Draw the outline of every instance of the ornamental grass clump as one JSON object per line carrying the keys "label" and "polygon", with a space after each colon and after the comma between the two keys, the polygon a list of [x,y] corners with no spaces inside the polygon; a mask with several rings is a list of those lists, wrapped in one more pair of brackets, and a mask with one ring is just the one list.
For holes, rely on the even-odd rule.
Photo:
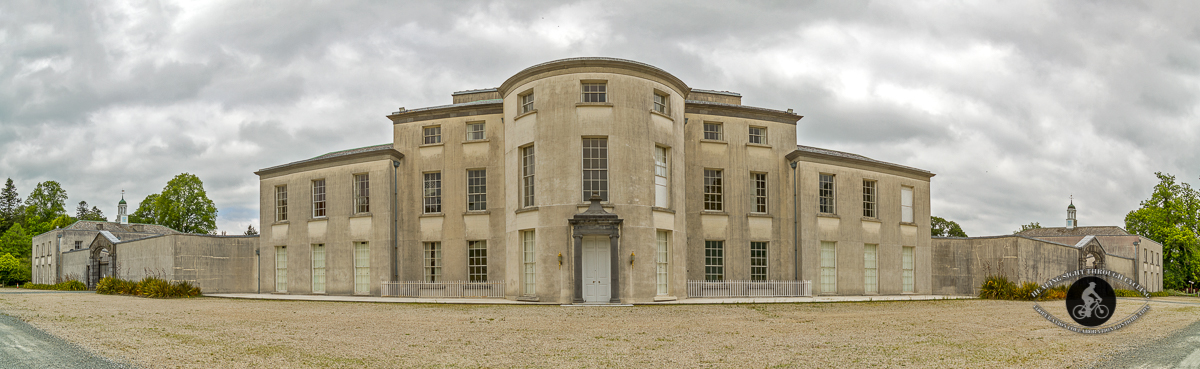
{"label": "ornamental grass clump", "polygon": [[21,286],[21,288],[30,289],[48,290],[69,291],[80,291],[87,290],[87,286],[81,282],[74,280],[68,280],[62,282],[51,285],[52,284],[37,284],[30,282]]}
{"label": "ornamental grass clump", "polygon": [[152,276],[148,276],[137,282],[129,281],[111,277],[104,278],[97,285],[97,293],[106,294],[120,294],[154,298],[196,297],[201,295],[201,289],[186,281],[169,281]]}
{"label": "ornamental grass clump", "polygon": [[979,298],[984,299],[1012,299],[1017,288],[1015,284],[1007,279],[1007,277],[1003,276],[992,275],[987,277],[981,288]]}
{"label": "ornamental grass clump", "polygon": [[1067,286],[1056,286],[1042,291],[1040,295],[1035,298],[1032,294],[1040,288],[1039,284],[1032,282],[1024,282],[1019,285],[1009,280],[1004,276],[993,275],[986,278],[984,283],[981,287],[979,297],[983,299],[1014,300],[1030,301],[1031,300],[1050,300],[1065,299],[1068,288]]}

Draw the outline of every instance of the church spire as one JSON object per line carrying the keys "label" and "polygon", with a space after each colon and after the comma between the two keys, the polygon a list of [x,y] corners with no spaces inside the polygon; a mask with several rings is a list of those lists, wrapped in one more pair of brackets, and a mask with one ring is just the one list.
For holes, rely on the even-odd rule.
{"label": "church spire", "polygon": [[1076,218],[1076,209],[1073,203],[1073,196],[1072,194],[1070,204],[1067,209],[1067,224],[1066,229],[1072,229],[1078,226]]}
{"label": "church spire", "polygon": [[118,205],[118,212],[117,219],[120,224],[128,224],[127,208],[127,204],[124,198],[125,191],[123,189],[122,192],[121,199]]}

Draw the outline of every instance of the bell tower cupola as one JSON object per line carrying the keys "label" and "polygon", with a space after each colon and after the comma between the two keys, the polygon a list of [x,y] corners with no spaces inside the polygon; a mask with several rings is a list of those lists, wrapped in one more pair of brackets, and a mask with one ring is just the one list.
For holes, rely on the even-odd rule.
{"label": "bell tower cupola", "polygon": [[1073,195],[1071,198],[1071,202],[1067,209],[1067,216],[1066,223],[1067,221],[1066,228],[1069,229],[1073,229],[1078,226],[1076,218],[1076,209],[1073,203]]}
{"label": "bell tower cupola", "polygon": [[124,198],[124,190],[122,190],[122,194],[121,199],[118,205],[118,212],[117,219],[120,224],[128,224],[127,208],[127,204]]}

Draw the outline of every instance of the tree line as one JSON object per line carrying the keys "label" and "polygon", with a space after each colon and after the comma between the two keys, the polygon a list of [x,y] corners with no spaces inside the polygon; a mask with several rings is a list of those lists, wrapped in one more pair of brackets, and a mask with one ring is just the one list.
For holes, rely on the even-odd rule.
{"label": "tree line", "polygon": [[[0,194],[0,284],[20,283],[31,280],[32,237],[49,231],[69,226],[79,220],[108,221],[101,210],[82,200],[76,208],[74,216],[68,215],[66,207],[67,191],[55,180],[38,183],[28,196],[22,200],[12,179],[8,178]],[[202,181],[194,175],[183,172],[170,180],[160,193],[148,195],[129,216],[130,223],[153,224],[162,225],[181,232],[206,234],[215,232],[217,209],[204,190]]]}

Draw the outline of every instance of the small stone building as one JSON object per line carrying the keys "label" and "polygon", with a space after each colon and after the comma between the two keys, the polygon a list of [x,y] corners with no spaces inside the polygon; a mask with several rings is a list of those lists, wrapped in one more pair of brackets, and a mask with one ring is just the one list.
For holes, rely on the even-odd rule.
{"label": "small stone building", "polygon": [[1115,271],[1132,279],[1151,292],[1162,291],[1162,245],[1152,240],[1132,234],[1117,226],[1078,226],[1075,207],[1072,203],[1068,208],[1067,226],[1029,229],[1012,235],[961,238],[933,237],[933,291],[937,294],[977,295],[986,277],[990,275],[1003,275],[1017,283],[1028,282],[1043,283],[1049,279],[1083,267],[1097,267]]}
{"label": "small stone building", "polygon": [[125,202],[123,198],[118,206],[118,222],[78,221],[66,227],[50,231],[33,237],[33,283],[52,284],[67,280],[78,280],[94,288],[98,280],[110,276],[131,280],[139,280],[146,276],[154,276],[168,280],[188,281],[200,287],[203,293],[256,292],[256,254],[257,236],[223,236],[182,233],[161,225],[128,223]]}

